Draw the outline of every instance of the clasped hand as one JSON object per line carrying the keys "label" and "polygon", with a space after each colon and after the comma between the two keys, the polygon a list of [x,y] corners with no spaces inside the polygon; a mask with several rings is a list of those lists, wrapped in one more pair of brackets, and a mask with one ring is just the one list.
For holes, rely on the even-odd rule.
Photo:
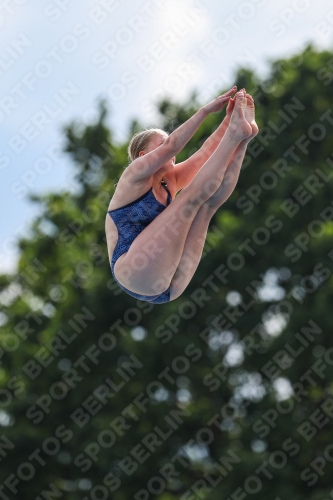
{"label": "clasped hand", "polygon": [[232,94],[236,92],[237,88],[235,85],[234,87],[212,101],[203,107],[203,108],[208,114],[214,112],[218,112],[222,110],[224,106],[229,100],[232,96]]}

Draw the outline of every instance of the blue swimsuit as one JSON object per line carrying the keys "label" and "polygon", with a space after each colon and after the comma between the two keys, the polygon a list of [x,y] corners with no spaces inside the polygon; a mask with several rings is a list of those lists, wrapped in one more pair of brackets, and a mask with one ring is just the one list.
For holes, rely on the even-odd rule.
{"label": "blue swimsuit", "polygon": [[[146,296],[135,293],[127,289],[120,284],[116,278],[114,272],[114,267],[116,262],[120,256],[127,252],[132,243],[135,239],[160,213],[164,211],[166,207],[156,199],[151,188],[149,191],[136,200],[120,208],[108,211],[108,213],[116,225],[118,232],[118,238],[116,246],[114,250],[111,262],[111,269],[114,279],[123,290],[135,298],[146,301],[158,304],[164,303],[170,301],[170,287],[164,292],[158,295],[154,295]],[[165,184],[162,180],[162,185],[168,194],[167,205],[171,204],[172,198]]]}

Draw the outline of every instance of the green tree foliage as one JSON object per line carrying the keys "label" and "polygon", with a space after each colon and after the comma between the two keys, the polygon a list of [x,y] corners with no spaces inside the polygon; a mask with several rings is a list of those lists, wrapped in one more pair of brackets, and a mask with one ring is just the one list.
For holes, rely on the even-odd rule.
{"label": "green tree foliage", "polygon": [[[332,260],[333,210],[332,197],[333,159],[331,141],[333,132],[332,53],[316,51],[310,46],[293,58],[272,62],[270,76],[262,82],[252,70],[239,70],[235,83],[255,96],[260,135],[250,144],[237,187],[228,202],[213,216],[201,264],[183,296],[168,304],[153,305],[135,300],[116,287],[110,271],[104,232],[105,213],[116,182],[127,164],[126,145],[116,145],[106,124],[107,104],[101,101],[99,123],[82,128],[76,121],[63,130],[67,139],[66,150],[73,160],[78,186],[77,192],[55,192],[32,198],[40,207],[40,215],[32,224],[29,237],[19,242],[21,253],[17,276],[0,276],[1,298],[1,434],[0,443],[1,475],[0,498],[32,500],[36,498],[169,500],[184,499],[330,499],[332,487],[333,385],[332,301],[333,297]],[[198,107],[195,95],[186,104],[160,102],[161,126],[170,131],[186,120]],[[193,153],[221,122],[221,114],[210,115],[178,158],[179,162]]]}

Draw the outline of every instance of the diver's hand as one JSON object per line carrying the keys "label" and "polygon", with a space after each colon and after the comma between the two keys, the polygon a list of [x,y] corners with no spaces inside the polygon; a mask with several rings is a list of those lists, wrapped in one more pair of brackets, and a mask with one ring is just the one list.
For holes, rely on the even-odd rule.
{"label": "diver's hand", "polygon": [[203,108],[207,114],[208,114],[221,111],[225,105],[230,99],[232,95],[236,92],[237,88],[235,85],[234,87],[225,93],[215,99],[203,107]]}

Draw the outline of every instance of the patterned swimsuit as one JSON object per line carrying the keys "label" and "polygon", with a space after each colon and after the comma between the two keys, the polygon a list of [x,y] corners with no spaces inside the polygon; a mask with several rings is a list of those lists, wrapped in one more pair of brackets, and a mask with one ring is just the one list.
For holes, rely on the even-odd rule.
{"label": "patterned swimsuit", "polygon": [[[116,262],[120,256],[127,252],[132,243],[135,239],[158,215],[164,211],[166,207],[156,199],[151,188],[149,191],[136,200],[120,208],[108,211],[108,213],[117,227],[118,233],[118,239],[112,256],[111,265],[111,270],[114,278],[118,285],[127,293],[135,298],[157,304],[165,303],[170,301],[170,287],[161,294],[148,296],[138,294],[131,291],[121,285],[115,277],[114,268]],[[168,194],[167,206],[171,203],[172,199],[171,195],[167,187],[165,181],[162,185]]]}

